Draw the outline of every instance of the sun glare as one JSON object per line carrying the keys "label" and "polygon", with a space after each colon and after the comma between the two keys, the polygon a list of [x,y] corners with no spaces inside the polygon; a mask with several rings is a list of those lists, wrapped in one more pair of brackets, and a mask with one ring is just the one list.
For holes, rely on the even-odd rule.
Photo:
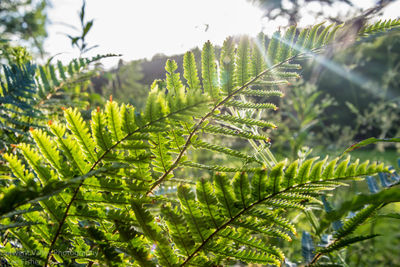
{"label": "sun glare", "polygon": [[[182,53],[197,46],[201,47],[204,42],[209,40],[215,44],[222,45],[224,39],[229,35],[246,34],[254,36],[261,31],[261,25],[262,11],[244,0],[205,0],[201,1],[175,0],[167,1],[159,0],[135,1],[127,1],[117,0],[112,2],[105,0],[87,0],[87,19],[95,18],[94,27],[88,36],[88,41],[90,45],[100,44],[99,48],[93,50],[91,54],[114,53],[123,54],[123,60],[130,60],[144,58],[151,58],[154,54],[161,53],[168,55]],[[72,30],[58,23],[54,23],[49,29],[49,39],[47,43],[47,50],[50,54],[63,53],[58,58],[65,59],[76,57],[71,51],[69,40],[61,32],[72,32]],[[54,5],[54,10],[50,12],[51,20],[55,22],[71,23],[78,27],[78,18],[76,14],[80,7],[81,1],[75,0],[71,1],[59,0]],[[116,63],[115,59],[105,63],[108,67]],[[65,17],[66,13],[70,17]]]}
{"label": "sun glare", "polygon": [[[94,25],[87,38],[88,45],[98,45],[100,46],[84,56],[91,56],[108,53],[123,54],[122,59],[126,61],[144,58],[149,58],[158,53],[169,55],[179,54],[196,47],[201,47],[204,42],[208,40],[217,45],[221,45],[227,36],[242,34],[254,36],[261,31],[268,35],[288,24],[288,19],[279,16],[274,22],[263,18],[263,12],[259,8],[245,0],[205,0],[201,1],[191,0],[154,0],[138,1],[116,0],[111,3],[107,0],[87,0],[87,19],[94,19]],[[77,14],[82,2],[81,0],[58,0],[53,2],[53,7],[49,15],[52,22],[48,29],[49,37],[46,41],[45,48],[50,57],[57,54],[57,59],[67,61],[78,56],[78,52],[72,49],[66,34],[74,33],[73,29],[65,24],[79,28],[79,20]],[[300,20],[297,26],[302,27],[321,22],[315,19],[312,13],[321,11],[321,4],[313,2],[305,3],[301,6],[312,11],[311,13],[301,12]],[[324,11],[334,17],[346,10],[342,4],[336,4],[331,7],[325,7]],[[370,0],[364,1],[353,1],[356,6],[362,8],[367,8],[372,5]],[[106,67],[111,67],[117,64],[118,59],[109,59],[102,61]],[[393,7],[388,11],[393,13]],[[398,2],[394,10],[399,6]]]}

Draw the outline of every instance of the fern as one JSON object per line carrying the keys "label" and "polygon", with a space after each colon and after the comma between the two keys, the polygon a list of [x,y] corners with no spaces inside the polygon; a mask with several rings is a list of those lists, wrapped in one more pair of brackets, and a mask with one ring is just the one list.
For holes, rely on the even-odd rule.
{"label": "fern", "polygon": [[[69,108],[64,110],[65,123],[50,123],[42,129],[31,129],[30,134],[35,145],[19,144],[16,148],[18,155],[11,151],[3,155],[13,173],[7,181],[19,180],[22,185],[2,188],[0,203],[0,221],[22,248],[39,250],[45,253],[37,260],[43,265],[59,264],[72,265],[77,263],[118,265],[165,266],[205,266],[223,262],[228,258],[253,263],[280,265],[284,258],[282,250],[270,244],[275,240],[291,240],[296,231],[294,225],[283,216],[291,208],[304,210],[311,202],[317,202],[316,196],[341,185],[344,181],[388,171],[383,165],[364,163],[323,159],[314,159],[303,162],[277,162],[268,148],[270,140],[262,134],[263,128],[276,128],[275,124],[265,119],[267,115],[254,109],[276,109],[275,105],[259,101],[253,94],[267,96],[281,95],[275,87],[299,76],[296,72],[300,66],[290,63],[306,52],[320,49],[331,40],[338,27],[332,27],[320,32],[318,25],[296,37],[296,30],[294,26],[284,34],[276,33],[265,50],[256,51],[266,38],[260,35],[257,42],[244,36],[237,46],[230,37],[226,40],[219,60],[222,64],[217,68],[213,45],[208,41],[203,48],[200,81],[193,53],[185,54],[183,82],[176,62],[169,60],[166,64],[165,88],[161,83],[153,83],[143,112],[139,113],[131,106],[118,104],[110,99],[103,110],[99,109],[92,112],[90,126],[77,109]],[[213,182],[202,179],[197,180],[195,192],[188,184],[194,181],[190,176],[184,184],[178,186],[175,198],[169,199],[155,193],[158,188],[173,181],[177,168],[186,166],[195,167],[217,171],[213,176]],[[242,160],[242,166],[209,165],[191,161],[191,147],[209,150]],[[62,86],[58,79],[70,76],[80,69],[80,61],[76,61],[66,69],[61,69],[58,77],[54,68],[41,69],[40,91],[47,92],[57,84]],[[247,139],[256,150],[253,155],[210,141],[209,134],[220,134]],[[83,257],[67,257],[55,253],[64,250],[84,251]],[[8,251],[14,251],[13,241],[2,242]],[[14,254],[4,254],[5,259],[10,262],[17,260]],[[225,172],[238,172],[231,179]]]}
{"label": "fern", "polygon": [[371,34],[383,32],[400,26],[400,19],[396,19],[392,20],[391,19],[387,20],[380,20],[375,23],[371,25],[367,25],[362,28],[359,32],[359,35],[362,36],[367,36]]}
{"label": "fern", "polygon": [[[10,137],[2,142],[2,146],[6,147],[11,143],[18,143],[22,141],[30,127],[43,127],[49,115],[62,106],[74,104],[81,107],[87,104],[85,101],[76,99],[67,88],[75,83],[81,83],[91,77],[92,72],[87,68],[93,63],[98,61],[103,58],[107,57],[116,56],[111,54],[103,56],[97,56],[90,59],[75,59],[65,67],[59,60],[56,65],[50,64],[43,66],[37,66],[29,62],[23,64],[7,66],[3,65],[3,78],[0,78],[0,130],[3,136]],[[63,97],[58,96],[63,91]],[[11,134],[16,131],[17,135]]]}
{"label": "fern", "polygon": [[[314,183],[309,181],[309,176],[305,176],[302,183],[296,183],[289,187],[284,187],[283,182],[279,178],[286,176],[283,168],[289,164],[280,163],[269,172],[263,172],[253,176],[254,182],[251,182],[246,173],[237,173],[231,181],[226,175],[217,173],[214,177],[214,186],[207,181],[198,182],[196,189],[197,199],[187,186],[181,186],[181,209],[196,211],[196,215],[190,214],[195,217],[187,218],[186,223],[192,236],[198,236],[194,241],[194,245],[189,249],[194,252],[188,257],[182,254],[185,259],[183,265],[196,260],[197,253],[201,252],[208,253],[227,253],[223,250],[219,252],[214,249],[215,245],[221,243],[229,243],[231,236],[224,234],[229,228],[232,236],[237,232],[246,234],[242,239],[237,237],[233,246],[246,247],[248,251],[254,251],[246,256],[247,262],[262,262],[267,263],[279,262],[282,258],[268,252],[256,249],[248,241],[251,236],[266,234],[272,238],[283,238],[285,234],[280,227],[293,230],[293,227],[281,215],[276,214],[274,219],[268,219],[270,215],[263,207],[286,208],[302,208],[309,200],[309,192],[305,194],[298,194],[296,189]],[[334,181],[353,177],[357,173],[349,173],[348,176],[337,177]],[[229,256],[243,261],[243,258],[233,253]],[[308,163],[304,163],[299,169],[298,175],[302,169],[307,168]],[[319,173],[317,181],[322,181],[323,170]],[[311,191],[316,194],[320,189],[316,188]],[[334,188],[333,184],[325,188],[327,189]]]}

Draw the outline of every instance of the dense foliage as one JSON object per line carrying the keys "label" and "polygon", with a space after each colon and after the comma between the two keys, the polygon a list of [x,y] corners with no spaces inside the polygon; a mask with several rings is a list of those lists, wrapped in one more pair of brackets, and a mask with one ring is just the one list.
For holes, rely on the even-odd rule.
{"label": "dense foliage", "polygon": [[[41,0],[37,1],[33,0],[2,0],[0,3],[0,52],[5,49],[9,48],[8,41],[14,39],[25,40],[40,53],[43,53],[43,42],[47,34],[45,27],[47,20],[47,16],[46,12],[47,4],[47,0]],[[0,54],[0,59],[4,56]]]}
{"label": "dense foliage", "polygon": [[[277,31],[270,40],[261,33],[255,40],[243,35],[238,42],[231,36],[224,42],[218,60],[211,42],[204,43],[199,60],[191,51],[183,56],[183,73],[177,72],[178,64],[170,59],[165,64],[165,80],[154,80],[142,112],[128,104],[119,104],[111,97],[103,107],[89,108],[89,112],[83,113],[80,99],[68,99],[70,85],[92,76],[87,66],[100,58],[75,60],[66,67],[61,64],[38,67],[28,62],[4,67],[1,88],[0,121],[4,151],[1,158],[8,163],[3,169],[2,188],[0,192],[0,230],[3,263],[17,266],[32,265],[48,266],[58,264],[70,265],[143,266],[204,266],[229,265],[241,262],[279,266],[286,263],[284,250],[297,235],[295,215],[303,213],[314,221],[312,210],[323,205],[326,211],[315,235],[327,234],[332,238],[323,246],[316,248],[308,231],[302,234],[304,262],[311,266],[339,264],[340,250],[352,244],[374,238],[376,234],[360,235],[354,231],[389,203],[399,202],[398,176],[383,163],[353,160],[349,157],[301,157],[279,161],[270,150],[271,141],[267,133],[276,127],[276,122],[270,121],[271,114],[279,109],[272,99],[285,96],[279,87],[298,80],[301,60],[333,45],[336,35],[340,35],[346,27],[331,25],[323,28],[321,24],[299,31],[294,25],[282,33]],[[342,208],[334,211],[326,199],[327,191],[378,173],[386,177],[387,187],[373,196],[359,196]],[[361,29],[358,37],[397,27],[400,21],[392,21]],[[197,151],[210,151],[226,159],[217,164],[212,160],[197,161]],[[62,107],[58,101],[49,102],[60,91],[63,114],[49,121],[49,114],[54,114],[54,107]],[[228,141],[242,139],[249,143],[249,147],[238,149]],[[41,113],[37,107],[48,103],[48,113]],[[358,211],[351,218],[345,219],[349,211]],[[62,100],[68,100],[75,107],[68,107]],[[203,170],[198,177],[192,168]]]}

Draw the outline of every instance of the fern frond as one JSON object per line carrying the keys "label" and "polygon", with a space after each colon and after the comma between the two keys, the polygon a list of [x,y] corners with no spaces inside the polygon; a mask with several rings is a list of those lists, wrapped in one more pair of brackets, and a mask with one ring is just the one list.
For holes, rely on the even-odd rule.
{"label": "fern frond", "polygon": [[388,20],[380,20],[373,24],[364,26],[358,33],[361,36],[366,36],[380,32],[383,32],[400,26],[400,19],[393,19],[395,20],[390,19]]}
{"label": "fern frond", "polygon": [[208,150],[218,152],[235,157],[244,159],[245,160],[251,162],[255,161],[258,162],[259,160],[252,156],[250,156],[242,152],[225,147],[214,144],[209,143],[199,140],[198,140],[192,144],[195,146],[193,147],[206,149]]}
{"label": "fern frond", "polygon": [[265,50],[264,52],[265,44],[265,37],[263,33],[259,33],[256,39],[252,42],[251,61],[251,76],[256,76],[262,72],[266,67],[265,56]]}
{"label": "fern frond", "polygon": [[235,130],[233,130],[221,127],[214,125],[208,125],[204,127],[203,126],[203,130],[208,133],[216,134],[220,135],[219,134],[236,137],[241,137],[246,139],[261,140],[268,142],[271,140],[267,137],[263,135],[254,134],[250,132]]}
{"label": "fern frond", "polygon": [[[84,160],[85,158],[84,153],[79,149],[79,145],[77,140],[72,137],[72,135],[66,135],[66,127],[58,123],[51,123],[50,128],[51,132],[56,136],[55,140],[59,148],[63,153],[72,167],[78,170],[79,174],[82,175],[90,170],[90,165]],[[96,134],[95,130],[93,133]]]}
{"label": "fern frond", "polygon": [[268,45],[267,52],[267,66],[269,67],[273,65],[278,61],[276,57],[278,49],[279,49],[280,41],[279,43],[281,33],[278,31],[272,35],[272,36],[270,41]]}
{"label": "fern frond", "polygon": [[95,145],[93,141],[89,132],[89,129],[77,109],[70,108],[65,110],[65,116],[68,123],[68,127],[71,131],[73,133],[74,137],[78,142],[82,150],[87,158],[89,162],[93,163],[98,159],[94,152]]}
{"label": "fern frond", "polygon": [[291,56],[292,52],[293,43],[296,32],[296,26],[291,26],[285,33],[281,40],[280,41],[280,45],[277,51],[276,61],[279,62],[283,61]]}
{"label": "fern frond", "polygon": [[43,160],[38,151],[28,144],[20,144],[19,147],[21,150],[25,158],[29,164],[32,169],[34,170],[42,185],[46,185],[48,181],[52,179],[54,175],[49,167],[45,165]]}
{"label": "fern frond", "polygon": [[176,245],[179,250],[183,252],[181,253],[189,256],[193,249],[195,244],[195,240],[191,236],[187,235],[188,227],[180,211],[175,208],[173,208],[169,205],[167,205],[162,207],[161,212],[162,215],[165,219],[167,223],[169,233],[175,242]]}
{"label": "fern frond", "polygon": [[244,208],[248,207],[249,203],[250,203],[250,199],[247,199],[248,196],[250,192],[250,186],[248,176],[245,172],[240,172],[242,173],[238,173],[233,177],[232,184],[235,196],[238,201],[240,207]]}
{"label": "fern frond", "polygon": [[153,133],[155,134],[151,134],[152,138],[153,146],[152,144],[151,150],[155,158],[152,162],[153,168],[153,170],[162,173],[169,169],[172,163],[172,155],[171,157],[169,146],[170,140],[168,140],[164,134],[160,133]]}
{"label": "fern frond", "polygon": [[224,209],[223,210],[224,215],[229,217],[231,218],[237,214],[238,213],[238,209],[235,204],[235,199],[232,188],[229,183],[228,178],[225,174],[221,173],[217,173],[214,177],[214,183],[216,198],[218,199],[219,203],[221,203]]}
{"label": "fern frond", "polygon": [[112,147],[112,137],[103,129],[106,127],[107,123],[107,119],[106,115],[98,110],[94,110],[91,115],[92,118],[91,123],[91,130],[97,147],[101,149],[103,152],[106,151]]}
{"label": "fern frond", "polygon": [[234,77],[235,61],[235,57],[234,48],[235,50],[233,39],[232,37],[228,37],[224,42],[221,50],[220,63],[221,70],[220,71],[220,78],[221,90],[225,93],[230,94],[232,90],[234,87]]}
{"label": "fern frond", "polygon": [[176,95],[177,95],[183,86],[182,82],[181,82],[179,73],[175,73],[175,72],[178,67],[176,62],[172,60],[167,60],[166,64],[165,69],[167,72],[166,76],[167,88],[170,92]]}
{"label": "fern frond", "polygon": [[196,63],[194,55],[192,52],[187,52],[184,56],[183,64],[184,70],[184,76],[190,89],[195,90],[199,89],[200,87],[200,82],[198,77]]}
{"label": "fern frond", "polygon": [[[207,41],[202,50],[202,81],[198,78],[194,54],[185,54],[183,76],[188,87],[183,86],[176,62],[167,61],[166,89],[160,82],[153,83],[144,112],[140,113],[127,105],[120,105],[110,100],[106,105],[105,111],[93,110],[90,128],[77,109],[69,108],[64,113],[68,124],[54,123],[49,124],[51,134],[43,130],[34,130],[32,134],[38,146],[19,144],[17,150],[22,152],[25,162],[8,153],[5,157],[14,173],[15,180],[21,180],[21,186],[2,189],[0,203],[1,222],[6,222],[11,235],[25,248],[39,249],[48,255],[40,260],[45,266],[55,263],[69,264],[74,259],[57,255],[54,250],[70,248],[88,251],[93,247],[99,250],[99,257],[77,259],[89,264],[97,264],[99,260],[110,266],[115,259],[118,264],[152,266],[182,266],[187,265],[203,266],[223,263],[222,257],[254,263],[280,265],[284,257],[280,250],[269,244],[277,239],[291,240],[296,231],[284,214],[294,208],[304,209],[324,191],[334,189],[345,181],[387,170],[383,165],[355,162],[349,165],[349,161],[309,159],[304,162],[268,164],[253,156],[227,147],[206,142],[201,132],[242,137],[248,139],[266,151],[268,139],[259,134],[259,127],[276,128],[275,124],[262,120],[264,115],[251,109],[276,109],[275,104],[261,103],[256,96],[282,96],[275,87],[299,76],[295,71],[300,67],[290,62],[305,51],[318,49],[325,44],[337,27],[329,27],[321,31],[318,26],[301,33],[294,45],[295,27],[290,28],[288,32],[275,34],[266,51],[258,50],[260,46],[244,37],[236,50],[233,38],[226,41],[219,60],[221,69],[218,74],[213,46]],[[38,70],[39,95],[54,91],[54,85],[62,86],[62,81],[82,69],[88,61],[76,60],[68,66],[44,67]],[[203,165],[191,161],[190,147],[209,149],[245,160],[242,168]],[[172,180],[176,169],[182,166],[189,166],[218,171],[240,171],[232,177],[219,172],[212,176],[212,182],[199,178],[194,192],[189,184],[168,188],[169,182],[190,184],[195,181],[180,179]],[[30,228],[33,238],[28,238],[11,222],[12,216],[20,216],[22,229]],[[177,199],[169,199],[156,190],[157,185],[170,194],[177,190]],[[345,234],[352,233],[352,225],[361,222],[362,218],[343,226]],[[264,84],[255,82],[265,77]],[[264,53],[269,59],[264,63]],[[261,45],[265,37],[260,36]]]}
{"label": "fern frond", "polygon": [[283,97],[284,95],[284,93],[278,90],[266,90],[268,91],[262,90],[256,90],[248,89],[243,91],[240,93],[244,95],[257,96],[262,96],[267,97],[274,96]]}
{"label": "fern frond", "polygon": [[10,154],[3,154],[4,158],[6,159],[13,174],[21,181],[25,184],[29,183],[30,180],[33,180],[34,176],[34,175],[27,170],[25,166],[22,162],[16,155]]}
{"label": "fern frond", "polygon": [[124,135],[123,136],[122,127],[122,121],[120,115],[120,109],[117,103],[112,101],[108,101],[105,106],[105,114],[107,118],[107,126],[111,133],[112,139],[115,143],[116,142],[122,139]]}
{"label": "fern frond", "polygon": [[298,166],[298,160],[297,160],[293,162],[288,166],[283,179],[283,186],[286,187],[291,187],[294,183],[294,178],[296,177]]}
{"label": "fern frond", "polygon": [[203,242],[210,233],[209,225],[207,225],[207,221],[204,218],[201,212],[197,207],[195,200],[195,196],[193,192],[188,187],[184,186],[178,186],[178,197],[180,201],[182,210],[189,228],[193,234],[194,239],[198,243]]}
{"label": "fern frond", "polygon": [[250,76],[250,41],[248,37],[247,36],[243,36],[240,41],[237,49],[236,66],[234,74],[235,80],[235,85],[238,87],[242,86],[249,80]]}
{"label": "fern frond", "polygon": [[[0,78],[0,101],[3,105],[0,105],[0,129],[7,131],[17,131],[21,134],[24,135],[30,127],[36,127],[43,126],[44,114],[45,109],[55,109],[46,104],[51,104],[61,106],[63,102],[69,105],[80,106],[86,101],[78,100],[77,98],[71,99],[67,93],[63,94],[67,100],[63,98],[53,96],[59,93],[60,89],[66,92],[69,85],[77,82],[81,82],[90,78],[93,72],[92,70],[88,70],[88,66],[92,63],[106,57],[111,57],[117,55],[111,55],[98,56],[91,59],[86,59],[74,60],[66,66],[63,66],[61,62],[57,62],[57,67],[51,64],[43,66],[37,66],[31,63],[27,63],[23,65],[3,66],[4,80]],[[68,73],[64,70],[69,69]]]}
{"label": "fern frond", "polygon": [[269,254],[246,250],[236,250],[232,248],[229,248],[225,246],[219,246],[211,249],[214,253],[228,257],[234,258],[245,262],[251,263],[251,262],[255,263],[266,264],[273,264],[277,266],[281,263],[280,262]]}
{"label": "fern frond", "polygon": [[214,117],[219,120],[247,125],[252,125],[262,127],[266,127],[275,129],[277,126],[271,122],[270,122],[259,120],[248,118],[242,118],[234,116],[228,115],[215,115]]}
{"label": "fern frond", "polygon": [[209,41],[204,44],[202,52],[202,75],[204,91],[207,93],[214,99],[218,97],[217,78],[217,73],[215,61],[214,49],[212,44]]}
{"label": "fern frond", "polygon": [[60,153],[56,150],[56,146],[55,144],[46,133],[39,129],[40,130],[31,130],[31,134],[41,153],[44,157],[50,164],[60,175],[64,179],[71,176],[71,172],[62,159]]}
{"label": "fern frond", "polygon": [[349,238],[340,239],[340,241],[332,243],[332,244],[325,248],[320,249],[319,252],[324,254],[339,250],[341,248],[346,247],[352,244],[360,242],[380,236],[376,234],[373,235],[362,236],[358,236]]}
{"label": "fern frond", "polygon": [[259,169],[255,168],[248,168],[244,167],[240,168],[234,168],[222,166],[214,165],[213,166],[196,163],[195,162],[185,161],[187,162],[183,162],[182,165],[195,168],[205,169],[214,171],[219,172],[236,172],[240,171],[251,172],[255,172]]}
{"label": "fern frond", "polygon": [[244,219],[245,220],[236,221],[232,222],[232,225],[248,230],[249,230],[255,234],[259,234],[264,235],[269,238],[279,239],[287,241],[292,241],[292,237],[287,233],[278,228],[273,226],[273,224],[271,227],[271,222],[260,220],[262,221],[254,221],[247,219],[248,220]]}
{"label": "fern frond", "polygon": [[[339,158],[336,158],[328,163],[326,167],[324,169],[321,175],[324,180],[328,179],[329,177],[333,177],[334,173],[334,169]],[[362,173],[361,171],[360,174]]]}
{"label": "fern frond", "polygon": [[287,162],[279,162],[281,163],[277,163],[271,170],[269,174],[268,180],[268,184],[267,189],[269,192],[275,193],[280,191],[281,180],[282,180],[284,173],[283,168],[284,170],[285,164]]}
{"label": "fern frond", "polygon": [[[270,238],[280,238],[286,240],[291,240],[291,235],[296,233],[294,226],[279,213],[274,213],[273,210],[283,210],[296,208],[304,210],[310,201],[319,202],[315,197],[319,192],[337,186],[336,181],[343,179],[350,179],[354,177],[347,177],[344,170],[338,171],[341,175],[337,178],[331,170],[342,169],[343,164],[335,159],[326,163],[327,159],[321,161],[326,166],[318,166],[314,174],[317,178],[310,179],[312,164],[317,158],[313,158],[299,165],[297,161],[292,165],[282,161],[269,171],[262,169],[254,173],[250,180],[245,172],[239,172],[231,180],[224,173],[216,173],[214,177],[214,185],[202,180],[196,185],[196,195],[186,187],[181,187],[184,194],[184,209],[191,215],[187,220],[192,236],[197,236],[197,242],[191,255],[185,258],[184,264],[188,263],[201,251],[209,251],[216,253],[215,242],[224,242],[225,246],[231,242],[247,247],[246,251],[258,250],[255,243],[251,242],[252,235],[264,235]],[[371,164],[362,169],[367,172],[376,171],[375,165]],[[247,240],[241,240],[241,236],[236,236],[236,231],[240,233],[248,231]],[[330,173],[333,175],[328,179],[323,178],[323,172],[328,169],[325,173]],[[257,256],[253,259],[249,256],[248,261],[257,262]],[[350,222],[344,229],[351,230]],[[231,254],[232,258],[241,259]],[[348,158],[342,162],[348,163]]]}
{"label": "fern frond", "polygon": [[168,241],[161,232],[161,230],[158,225],[154,224],[153,217],[149,212],[149,211],[144,208],[143,204],[135,200],[131,202],[131,206],[135,214],[137,221],[146,237],[157,244],[155,252],[162,266],[176,266],[178,262],[178,258],[176,256],[173,252]]}
{"label": "fern frond", "polygon": [[321,23],[312,27],[308,35],[308,37],[305,43],[304,48],[308,51],[316,47],[317,42],[318,40],[317,35],[318,37],[318,31],[321,27],[323,23]]}
{"label": "fern frond", "polygon": [[282,251],[276,247],[272,246],[266,246],[264,242],[261,240],[255,237],[251,237],[251,234],[246,232],[242,233],[236,232],[231,228],[225,228],[225,229],[221,231],[220,235],[225,238],[230,239],[239,244],[249,246],[247,247],[253,248],[259,251],[261,251],[275,258],[280,261],[284,259],[284,256]]}
{"label": "fern frond", "polygon": [[308,37],[310,30],[311,29],[306,28],[302,30],[301,30],[297,38],[295,45],[295,49],[299,51],[300,50],[304,47]]}
{"label": "fern frond", "polygon": [[231,100],[227,102],[226,105],[230,107],[235,107],[241,109],[267,109],[278,110],[278,108],[275,104],[271,103],[260,103],[256,104],[248,102],[246,103],[239,101]]}
{"label": "fern frond", "polygon": [[344,223],[343,227],[337,231],[336,235],[335,233],[335,238],[339,239],[344,237],[352,233],[356,228],[357,227],[370,217],[372,216],[375,211],[379,208],[379,205],[371,205],[360,211],[353,217]]}
{"label": "fern frond", "polygon": [[329,157],[325,157],[325,159],[317,162],[313,167],[312,166],[311,172],[309,176],[310,181],[317,181],[319,178],[322,172],[322,169],[325,164],[325,163],[328,158]]}
{"label": "fern frond", "polygon": [[[290,221],[283,217],[279,216],[277,212],[276,213],[263,209],[257,208],[259,209],[254,209],[249,211],[247,214],[252,216],[266,221],[266,222],[274,224],[285,229],[294,235],[298,235],[295,227]],[[263,223],[267,224],[264,222],[263,222]]]}
{"label": "fern frond", "polygon": [[147,247],[145,242],[138,232],[131,226],[122,225],[116,220],[115,225],[117,230],[121,238],[127,245],[126,249],[128,253],[126,254],[132,255],[136,263],[140,266],[147,266],[152,267],[157,265],[151,260],[150,251]]}
{"label": "fern frond", "polygon": [[218,212],[218,201],[216,196],[215,196],[213,188],[211,184],[203,179],[196,183],[196,193],[200,208],[205,216],[207,217],[208,221],[212,222],[212,227],[217,228],[222,225],[223,219]]}
{"label": "fern frond", "polygon": [[[307,182],[309,178],[309,173],[311,169],[311,167],[314,161],[318,159],[318,158],[307,159],[303,164],[302,163],[298,171],[297,175],[295,179],[297,184],[301,184]],[[334,165],[336,162],[331,163]]]}

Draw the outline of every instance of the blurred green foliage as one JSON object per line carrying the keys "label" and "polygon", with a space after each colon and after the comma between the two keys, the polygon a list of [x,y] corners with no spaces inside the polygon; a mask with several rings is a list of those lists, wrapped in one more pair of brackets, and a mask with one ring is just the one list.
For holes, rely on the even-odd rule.
{"label": "blurred green foliage", "polygon": [[43,54],[43,42],[47,35],[46,29],[47,15],[46,13],[48,4],[46,0],[0,0],[0,35],[1,39],[18,40],[19,45],[28,46],[32,47],[34,51]]}

